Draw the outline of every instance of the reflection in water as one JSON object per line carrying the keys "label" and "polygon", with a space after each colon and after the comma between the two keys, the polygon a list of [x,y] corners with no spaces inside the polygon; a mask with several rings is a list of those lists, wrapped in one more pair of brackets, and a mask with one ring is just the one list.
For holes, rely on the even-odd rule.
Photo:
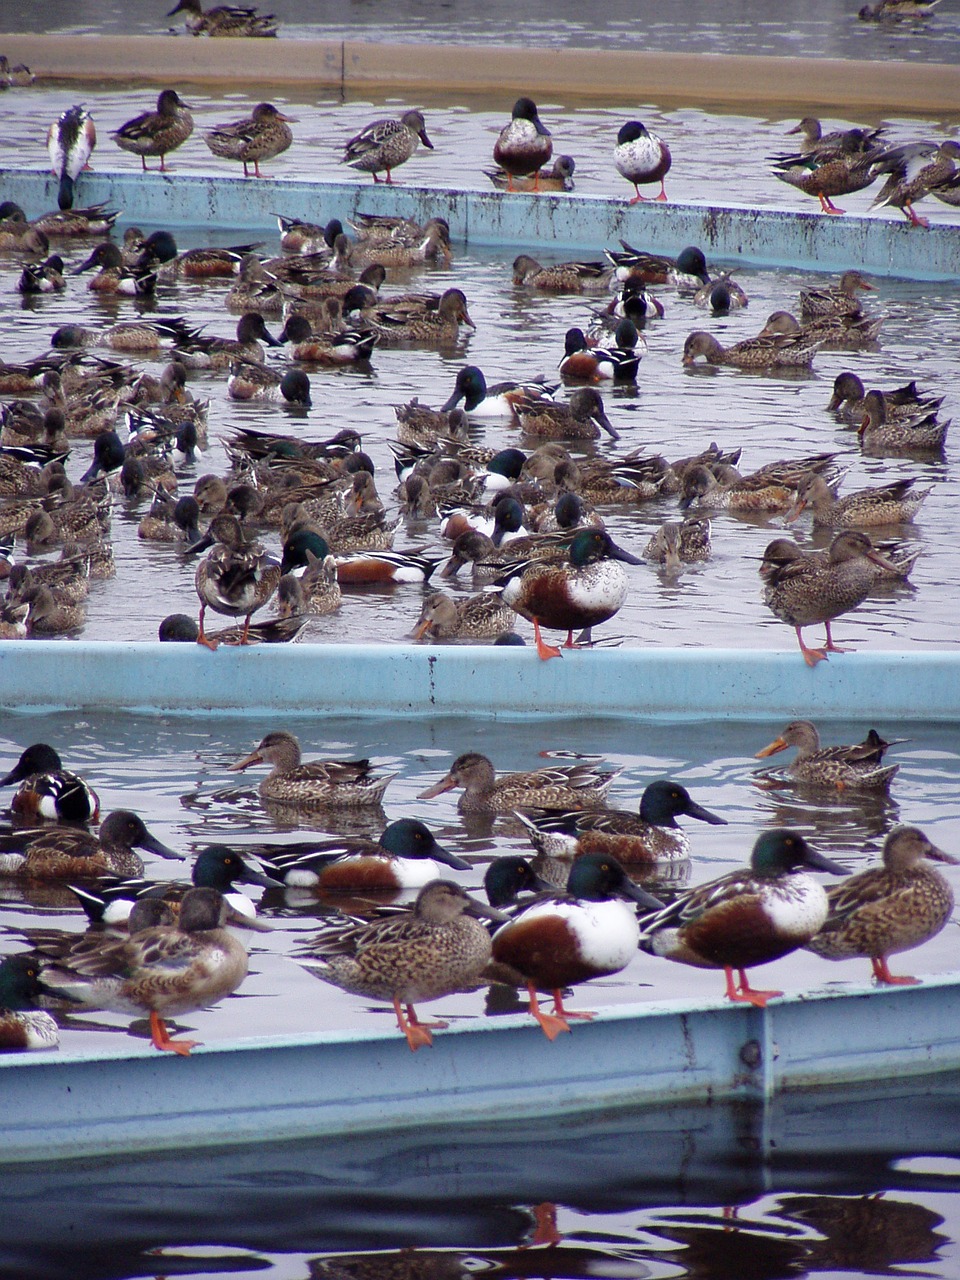
{"label": "reflection in water", "polygon": [[808,1264],[812,1271],[838,1270],[865,1271],[875,1274],[889,1274],[894,1267],[898,1276],[927,1274],[902,1270],[905,1264],[930,1264],[938,1261],[937,1252],[950,1238],[935,1229],[943,1225],[943,1217],[922,1205],[908,1200],[885,1198],[883,1192],[849,1199],[829,1196],[788,1196],[780,1198],[780,1217],[801,1223],[815,1230],[821,1238],[809,1245]]}

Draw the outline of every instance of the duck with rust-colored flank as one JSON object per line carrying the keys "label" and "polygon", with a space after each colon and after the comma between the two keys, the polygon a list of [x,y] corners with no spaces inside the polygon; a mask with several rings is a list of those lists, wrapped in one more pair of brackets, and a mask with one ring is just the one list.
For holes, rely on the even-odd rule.
{"label": "duck with rust-colored flank", "polygon": [[50,127],[47,136],[47,146],[51,164],[51,172],[58,181],[58,205],[61,210],[69,210],[73,206],[76,182],[82,170],[89,167],[89,160],[96,143],[96,130],[92,116],[82,105],[74,105],[64,111]]}
{"label": "duck with rust-colored flank", "polygon": [[59,1044],[59,1029],[52,1015],[38,1007],[38,1000],[47,993],[40,980],[42,968],[37,956],[30,954],[17,954],[4,957],[0,964],[0,1051],[44,1050],[57,1048]]}
{"label": "duck with rust-colored flank", "polygon": [[581,328],[575,327],[568,330],[565,336],[565,353],[558,367],[562,378],[593,382],[609,380],[621,385],[635,383],[639,364],[647,350],[646,340],[642,338],[632,320],[625,317],[617,323],[613,346],[591,345]]}
{"label": "duck with rust-colored flank", "polygon": [[[530,1012],[550,1041],[570,1029],[569,1018],[591,1020],[595,1013],[565,1009],[563,1001],[564,988],[624,970],[636,954],[639,937],[636,902],[650,909],[662,905],[630,879],[617,859],[607,854],[585,853],[572,866],[565,894],[543,893],[494,932],[491,963],[485,976],[494,981],[512,981],[527,988]],[[554,1012],[549,1014],[539,1008],[538,992],[548,992],[553,996]]]}
{"label": "duck with rust-colored flank", "polygon": [[445,1022],[420,1022],[414,1005],[475,987],[491,953],[491,935],[479,919],[503,920],[502,913],[477,901],[451,881],[434,880],[423,886],[412,909],[366,923],[346,918],[332,919],[312,941],[300,949],[299,962],[323,979],[351,993],[392,1003],[398,1024],[412,1051],[432,1044],[431,1030],[448,1026]]}
{"label": "duck with rust-colored flank", "polygon": [[200,610],[198,643],[214,647],[204,634],[203,621],[208,606],[219,613],[235,617],[244,617],[244,639],[248,630],[252,614],[266,604],[276,591],[281,575],[281,566],[269,557],[261,544],[248,541],[239,521],[233,515],[217,515],[211,522],[207,535],[190,549],[191,556],[213,548],[198,565],[195,575],[195,588],[201,604]]}
{"label": "duck with rust-colored flank", "polygon": [[799,483],[795,502],[785,517],[787,523],[793,523],[807,507],[812,511],[814,528],[869,528],[874,526],[913,521],[932,488],[914,490],[915,478],[907,478],[885,485],[868,488],[838,498],[821,475],[811,473]]}
{"label": "duck with rust-colored flank", "polygon": [[[441,561],[409,552],[395,552],[384,548],[350,552],[336,557],[337,579],[342,585],[421,583],[428,581]],[[330,553],[329,545],[324,537],[313,528],[302,526],[290,531],[283,544],[282,572],[286,574],[299,568],[307,568],[311,556],[322,563]]]}
{"label": "duck with rust-colored flank", "polygon": [[572,192],[575,188],[573,177],[576,168],[574,158],[566,154],[554,158],[552,167],[540,169],[536,174],[520,175],[511,175],[502,168],[483,171],[497,189],[521,192],[533,190],[535,186],[539,191],[553,191]]}
{"label": "duck with rust-colored flank", "polygon": [[746,974],[748,968],[773,961],[807,945],[827,920],[828,900],[826,890],[806,872],[809,868],[843,876],[847,869],[816,852],[798,832],[774,828],[763,833],[753,847],[749,869],[737,871],[682,892],[668,908],[640,920],[640,948],[653,955],[702,968],[724,968],[727,999],[750,1003],[760,1008],[783,992],[750,988]]}
{"label": "duck with rust-colored flank", "polygon": [[463,812],[507,813],[519,808],[581,809],[601,807],[612,782],[623,770],[601,768],[590,762],[496,775],[492,762],[479,752],[468,752],[458,757],[444,777],[419,795],[418,799],[429,799],[460,786],[465,790],[458,803],[458,809]]}
{"label": "duck with rust-colored flank", "polygon": [[513,262],[513,283],[517,286],[528,287],[551,293],[604,294],[608,291],[613,269],[600,261],[571,261],[544,265],[530,255],[521,254]]}
{"label": "duck with rust-colored flank", "polygon": [[[851,745],[821,746],[819,734],[813,723],[806,720],[796,720],[789,723],[773,741],[756,753],[756,758],[764,759],[792,747],[797,748],[797,756],[786,768],[787,779],[797,783],[820,786],[839,790],[852,789],[886,790],[899,770],[899,765],[882,765],[883,756],[889,747],[907,741],[903,739],[885,740],[873,729],[862,743]],[[770,780],[771,775],[761,771],[757,776],[765,781]]]}
{"label": "duck with rust-colored flank", "polygon": [[634,120],[626,123],[619,129],[614,154],[614,162],[618,173],[634,186],[636,194],[628,203],[633,204],[647,199],[640,194],[639,185],[660,182],[660,193],[654,198],[658,201],[667,201],[664,180],[671,167],[672,160],[669,148],[658,135],[650,132],[641,122]]}
{"label": "duck with rust-colored flank", "polygon": [[253,765],[267,763],[273,770],[260,782],[259,793],[264,800],[303,805],[353,807],[380,804],[386,787],[396,774],[378,774],[371,769],[369,760],[342,761],[338,760],[302,762],[300,744],[295,736],[285,731],[272,731],[265,736],[254,750],[229,767],[231,771],[242,771]]}
{"label": "duck with rust-colored flank", "polygon": [[155,111],[144,113],[126,122],[110,134],[120,148],[140,156],[143,171],[147,172],[146,157],[160,156],[160,172],[166,172],[165,156],[188,140],[194,129],[194,123],[188,104],[184,103],[175,90],[168,87],[160,92]]}
{"label": "duck with rust-colored flank", "polygon": [[194,36],[225,38],[245,38],[249,37],[266,38],[276,37],[278,33],[273,14],[258,14],[255,8],[230,5],[218,5],[204,11],[199,0],[178,0],[177,4],[166,16],[170,17],[184,12],[184,21],[187,31]]}
{"label": "duck with rust-colored flank", "polygon": [[152,295],[156,291],[157,276],[155,272],[138,268],[128,268],[124,263],[120,248],[112,242],[106,241],[97,246],[85,261],[72,268],[70,274],[76,275],[97,267],[97,274],[92,277],[87,286],[92,292],[137,297]]}
{"label": "duck with rust-colored flank", "polygon": [[197,280],[232,278],[239,275],[243,260],[262,246],[262,241],[225,247],[215,246],[202,246],[179,252],[175,239],[169,231],[159,230],[139,241],[136,253],[126,255],[138,269],[155,269],[159,282],[168,283],[182,278]]}
{"label": "duck with rust-colored flank", "polygon": [[681,292],[693,293],[711,281],[703,251],[698,246],[686,246],[675,259],[638,249],[621,238],[621,250],[604,249],[604,253],[615,269],[617,279],[624,282],[639,281],[645,284],[672,284]]}
{"label": "duck with rust-colored flank", "polygon": [[97,835],[75,828],[51,828],[40,833],[25,833],[23,847],[0,854],[0,876],[45,880],[57,879],[82,880],[108,875],[141,876],[145,866],[133,849],[140,848],[167,859],[182,860],[184,856],[166,846],[150,833],[137,815],[127,810],[116,810],[102,822]]}
{"label": "duck with rust-colored flank", "polygon": [[[306,316],[294,313],[289,316],[279,336],[280,342],[291,342],[293,359],[325,366],[339,366],[368,362],[380,337],[376,330],[367,326],[355,329],[331,328],[316,333]],[[330,303],[339,303],[339,299],[329,299]]]}
{"label": "duck with rust-colored flank", "polygon": [[0,788],[20,782],[11,802],[11,809],[15,813],[39,817],[50,820],[78,823],[97,822],[99,818],[99,799],[91,787],[79,775],[64,769],[58,753],[46,743],[38,743],[30,746],[23,751],[16,765],[0,781]]}
{"label": "duck with rust-colored flank", "polygon": [[392,170],[411,158],[421,142],[426,149],[435,149],[428,136],[422,111],[414,109],[406,112],[398,119],[382,119],[372,122],[346,143],[341,162],[361,171],[371,173],[375,183],[379,183],[378,173],[385,172],[386,176],[382,181],[392,185]]}
{"label": "duck with rust-colored flank", "polygon": [[920,980],[911,976],[892,976],[887,958],[922,945],[941,931],[951,916],[955,899],[950,885],[931,862],[957,865],[960,860],[939,848],[916,826],[898,826],[885,837],[882,866],[869,868],[828,889],[829,915],[817,935],[807,944],[807,949],[831,961],[862,957],[870,959],[875,979],[882,985],[914,985]]}
{"label": "duck with rust-colored flank", "polygon": [[557,386],[548,387],[542,379],[525,382],[519,381],[505,381],[488,385],[482,371],[477,366],[465,365],[458,371],[453,392],[441,408],[443,412],[448,412],[463,402],[463,409],[467,414],[475,417],[492,418],[516,417],[516,403],[535,397],[549,398]]}
{"label": "duck with rust-colored flank", "polygon": [[[203,1009],[237,990],[247,973],[247,951],[226,926],[227,907],[223,896],[213,888],[192,888],[184,895],[177,924],[160,924],[132,931],[128,937],[95,932],[70,940],[42,971],[42,983],[50,991],[89,1006],[136,1015],[149,1014],[152,1043],[156,1049],[186,1056],[199,1041],[170,1039],[164,1019]],[[137,906],[163,910],[163,904],[145,899]]]}
{"label": "duck with rust-colored flank", "polygon": [[445,592],[436,592],[425,598],[412,638],[417,641],[427,638],[434,640],[463,639],[468,640],[493,639],[512,630],[515,616],[512,610],[504,604],[497,593],[482,592],[473,596],[454,598]]}
{"label": "duck with rust-colored flank", "polygon": [[589,811],[518,815],[526,828],[532,844],[540,855],[569,861],[584,853],[610,854],[626,865],[679,861],[690,857],[690,839],[676,821],[679,816],[687,816],[715,825],[724,825],[727,821],[698,804],[681,784],[670,780],[658,780],[649,784],[642,794],[638,813],[602,808]]}
{"label": "duck with rust-colored flank", "polygon": [[[765,591],[765,602],[776,616],[794,628],[805,662],[811,667],[826,659],[830,652],[844,652],[832,639],[831,624],[838,617],[856,608],[865,600],[876,580],[873,565],[895,573],[897,567],[875,549],[867,535],[858,531],[848,530],[834,536],[826,564],[804,558],[785,562],[770,573]],[[826,626],[826,643],[823,648],[811,649],[803,641],[801,628],[822,622]]]}
{"label": "duck with rust-colored flank", "polygon": [[513,178],[533,176],[533,191],[540,191],[537,179],[542,166],[548,164],[552,157],[553,149],[551,135],[540,119],[536,105],[529,97],[524,96],[515,101],[510,122],[501,130],[493,149],[493,160],[508,175],[507,190],[514,191]]}
{"label": "duck with rust-colored flank", "polygon": [[249,176],[249,164],[254,166],[254,176],[261,177],[259,162],[275,158],[292,145],[293,135],[288,125],[296,119],[280,112],[274,104],[264,102],[255,105],[250,117],[217,126],[204,135],[205,142],[213,155],[242,163],[245,178]]}

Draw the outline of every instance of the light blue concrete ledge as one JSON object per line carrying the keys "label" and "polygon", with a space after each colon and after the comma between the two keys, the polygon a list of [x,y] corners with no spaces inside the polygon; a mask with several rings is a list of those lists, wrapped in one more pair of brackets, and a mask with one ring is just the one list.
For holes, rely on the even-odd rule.
{"label": "light blue concrete ledge", "polygon": [[[101,201],[122,210],[126,220],[149,225],[236,227],[250,234],[277,228],[275,212],[316,222],[350,218],[357,212],[400,214],[422,220],[439,214],[448,219],[453,237],[475,243],[595,253],[622,238],[649,250],[675,255],[684,244],[699,243],[709,258],[837,271],[854,265],[875,274],[918,279],[954,279],[960,276],[960,225],[935,224],[926,232],[894,217],[838,217],[743,207],[648,203],[635,206],[610,198],[545,193],[538,196],[477,190],[270,179],[248,180],[198,175],[98,171],[82,175],[79,198],[83,205]],[[56,205],[56,186],[48,172],[0,169],[0,192],[34,216]]]}
{"label": "light blue concrete ledge", "polygon": [[888,720],[960,721],[960,651],[839,653],[810,670],[797,651],[768,652],[698,649],[630,649],[565,652],[562,658],[542,662],[533,650],[478,646],[293,645],[219,649],[215,654],[193,644],[27,641],[0,644],[0,705],[10,710],[97,709],[259,715],[266,711],[319,711],[347,715],[542,717],[579,715],[679,719],[847,718],[855,707]]}
{"label": "light blue concrete ledge", "polygon": [[346,1134],[383,1133],[438,1127],[457,1133],[464,1125],[593,1113],[606,1109],[736,1099],[767,1103],[781,1092],[875,1080],[915,1078],[960,1067],[960,981],[932,976],[916,987],[820,992],[773,1001],[765,1010],[724,1002],[667,1001],[605,1010],[551,1044],[527,1015],[465,1021],[435,1035],[433,1047],[412,1053],[397,1030],[256,1039],[195,1050],[187,1059],[158,1053],[148,1045],[100,1055],[34,1054],[0,1058],[0,1093],[4,1097],[3,1162],[12,1162]]}

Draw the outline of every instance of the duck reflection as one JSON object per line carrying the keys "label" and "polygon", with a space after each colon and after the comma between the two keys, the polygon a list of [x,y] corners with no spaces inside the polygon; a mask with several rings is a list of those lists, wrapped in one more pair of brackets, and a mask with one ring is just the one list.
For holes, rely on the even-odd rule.
{"label": "duck reflection", "polygon": [[913,1201],[885,1199],[883,1192],[853,1198],[805,1195],[783,1197],[780,1201],[780,1216],[814,1229],[823,1238],[808,1244],[808,1266],[810,1271],[857,1271],[873,1275],[908,1274],[899,1269],[906,1264],[927,1264],[939,1262],[938,1251],[949,1238],[936,1230],[945,1221],[939,1214]]}

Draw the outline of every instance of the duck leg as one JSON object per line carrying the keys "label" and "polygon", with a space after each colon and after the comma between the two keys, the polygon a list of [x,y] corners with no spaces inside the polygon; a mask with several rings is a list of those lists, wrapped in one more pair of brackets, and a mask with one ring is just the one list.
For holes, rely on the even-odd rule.
{"label": "duck leg", "polygon": [[404,1033],[412,1052],[424,1046],[428,1047],[432,1046],[432,1037],[428,1026],[446,1026],[442,1023],[426,1024],[421,1023],[417,1020],[415,1011],[412,1005],[407,1004],[407,1012],[409,1016],[405,1016],[399,997],[394,997],[393,1003],[399,1028]]}
{"label": "duck leg", "polygon": [[734,972],[732,966],[724,966],[726,978],[726,997],[734,1002],[746,1002],[760,1008],[764,1007],[769,999],[782,995],[783,991],[775,990],[762,990],[750,988],[744,969],[738,969],[739,981],[738,985],[734,983]]}
{"label": "duck leg", "polygon": [[823,649],[813,649],[807,646],[802,638],[801,627],[797,626],[795,629],[802,654],[807,665],[813,667],[820,661],[827,659],[827,652]]}
{"label": "duck leg", "polygon": [[817,192],[821,205],[822,211],[827,214],[844,214],[845,211],[836,206],[823,192]]}
{"label": "duck leg", "polygon": [[826,635],[826,641],[825,650],[828,652],[835,652],[842,653],[851,651],[852,650],[835,645],[832,639],[830,621],[826,621],[825,625]]}
{"label": "duck leg", "polygon": [[668,200],[665,191],[664,179],[661,177],[661,192],[655,197],[656,201],[665,202]]}
{"label": "duck leg", "polygon": [[541,634],[538,620],[534,617],[533,622],[535,639],[538,656],[544,660],[556,657],[562,657],[560,647],[548,645],[544,642]]}
{"label": "duck leg", "polygon": [[871,963],[876,980],[880,983],[887,985],[917,985],[920,980],[912,976],[895,976],[890,973],[886,956],[871,957]]}
{"label": "duck leg", "polygon": [[[565,1017],[551,1015],[540,1009],[538,1001],[537,991],[533,982],[528,980],[529,1011],[540,1025],[544,1033],[551,1042],[562,1032],[569,1032],[570,1028]],[[556,1007],[560,993],[554,991],[554,999]],[[562,1008],[562,998],[558,1007]]]}
{"label": "duck leg", "polygon": [[204,633],[204,620],[206,605],[202,603],[200,609],[198,624],[198,632],[197,643],[202,645],[213,651],[217,649],[218,643],[207,638]]}
{"label": "duck leg", "polygon": [[563,1006],[562,991],[557,989],[552,992],[554,1003],[554,1013],[561,1019],[565,1020],[571,1018],[589,1021],[596,1017],[596,1013],[588,1011],[569,1011]]}
{"label": "duck leg", "polygon": [[162,1051],[171,1051],[182,1056],[189,1056],[192,1048],[203,1042],[188,1040],[174,1040],[170,1038],[164,1022],[155,1011],[151,1010],[150,1015],[151,1036],[154,1047]]}
{"label": "duck leg", "polygon": [[905,213],[912,225],[925,228],[929,228],[929,220],[916,214],[913,209],[912,201],[906,200],[903,206],[903,212]]}
{"label": "duck leg", "polygon": [[634,183],[636,194],[629,202],[630,205],[640,202],[645,202],[646,198],[640,193],[638,184]]}

